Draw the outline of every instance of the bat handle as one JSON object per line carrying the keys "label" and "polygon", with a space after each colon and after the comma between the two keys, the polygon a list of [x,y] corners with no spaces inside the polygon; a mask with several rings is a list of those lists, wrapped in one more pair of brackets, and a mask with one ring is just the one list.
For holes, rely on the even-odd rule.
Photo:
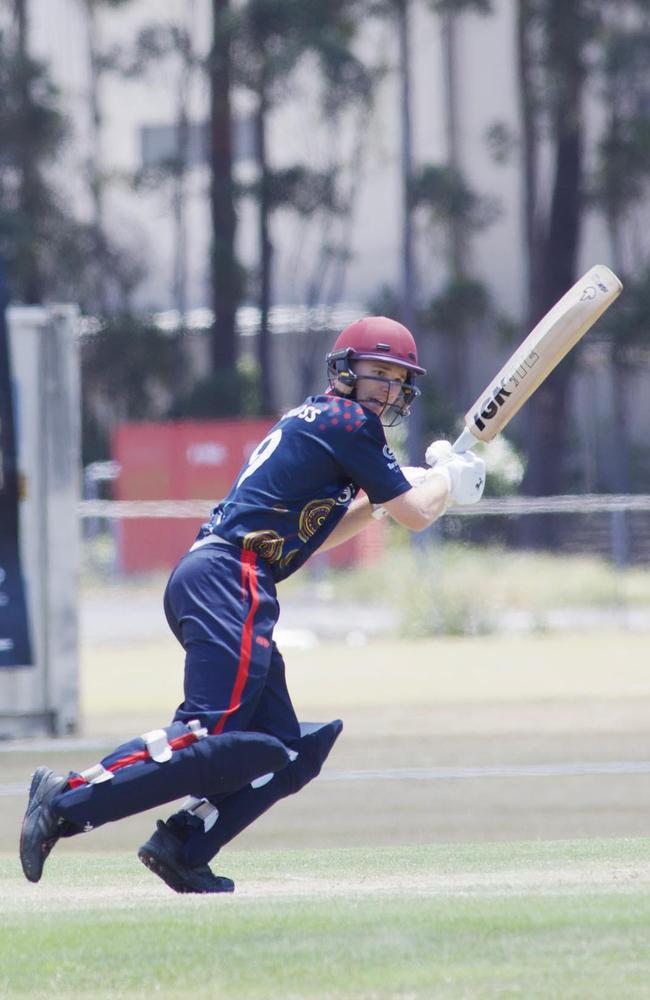
{"label": "bat handle", "polygon": [[467,452],[476,444],[478,440],[466,425],[463,431],[453,444],[452,449],[453,453],[461,454]]}

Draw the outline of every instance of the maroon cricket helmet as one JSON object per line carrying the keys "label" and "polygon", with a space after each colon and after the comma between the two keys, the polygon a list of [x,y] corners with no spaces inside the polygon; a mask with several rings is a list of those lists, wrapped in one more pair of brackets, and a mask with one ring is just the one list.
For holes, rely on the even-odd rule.
{"label": "maroon cricket helmet", "polygon": [[390,318],[381,316],[371,316],[359,320],[349,325],[340,333],[326,359],[330,390],[339,393],[350,393],[353,397],[357,378],[350,363],[362,359],[385,361],[403,366],[408,372],[399,403],[387,408],[385,426],[392,426],[409,413],[409,405],[421,394],[415,386],[415,375],[426,375],[426,371],[418,362],[417,347],[411,332],[402,324]]}
{"label": "maroon cricket helmet", "polygon": [[426,374],[426,370],[418,364],[417,346],[411,332],[402,324],[390,318],[381,316],[370,316],[356,321],[345,328],[339,335],[327,357],[328,369],[331,362],[343,357],[347,360],[364,359],[382,360],[402,365],[410,372],[420,375]]}

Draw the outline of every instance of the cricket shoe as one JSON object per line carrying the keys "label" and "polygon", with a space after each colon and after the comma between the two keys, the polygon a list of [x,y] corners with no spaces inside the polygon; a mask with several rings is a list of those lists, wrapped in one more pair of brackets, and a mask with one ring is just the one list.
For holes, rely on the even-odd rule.
{"label": "cricket shoe", "polygon": [[61,819],[55,815],[52,804],[55,797],[66,788],[68,779],[57,775],[49,767],[41,766],[33,774],[29,793],[28,804],[21,828],[20,841],[20,858],[24,874],[28,880],[35,883],[40,880],[45,861],[60,836]]}
{"label": "cricket shoe", "polygon": [[156,831],[148,841],[139,848],[138,856],[142,863],[166,883],[170,888],[179,893],[216,893],[233,892],[236,886],[231,879],[221,876],[215,876],[207,864],[191,868],[182,862],[181,855],[183,841],[175,835],[166,823],[159,819]]}

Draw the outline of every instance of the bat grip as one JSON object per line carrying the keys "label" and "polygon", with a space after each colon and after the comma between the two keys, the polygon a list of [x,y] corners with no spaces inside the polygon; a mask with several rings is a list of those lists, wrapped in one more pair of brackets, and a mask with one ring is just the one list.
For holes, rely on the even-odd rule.
{"label": "bat grip", "polygon": [[472,449],[478,440],[466,425],[464,429],[452,446],[452,451],[457,454],[462,454]]}

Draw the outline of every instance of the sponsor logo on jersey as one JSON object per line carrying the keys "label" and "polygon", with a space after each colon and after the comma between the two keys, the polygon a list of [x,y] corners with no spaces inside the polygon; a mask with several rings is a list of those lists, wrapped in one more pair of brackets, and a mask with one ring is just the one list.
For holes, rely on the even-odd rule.
{"label": "sponsor logo on jersey", "polygon": [[392,470],[398,467],[399,464],[396,458],[394,453],[387,443],[383,448],[383,454],[387,461],[388,468]]}
{"label": "sponsor logo on jersey", "polygon": [[336,504],[346,506],[350,503],[353,497],[353,488],[351,484],[350,486],[346,486],[336,499]]}

